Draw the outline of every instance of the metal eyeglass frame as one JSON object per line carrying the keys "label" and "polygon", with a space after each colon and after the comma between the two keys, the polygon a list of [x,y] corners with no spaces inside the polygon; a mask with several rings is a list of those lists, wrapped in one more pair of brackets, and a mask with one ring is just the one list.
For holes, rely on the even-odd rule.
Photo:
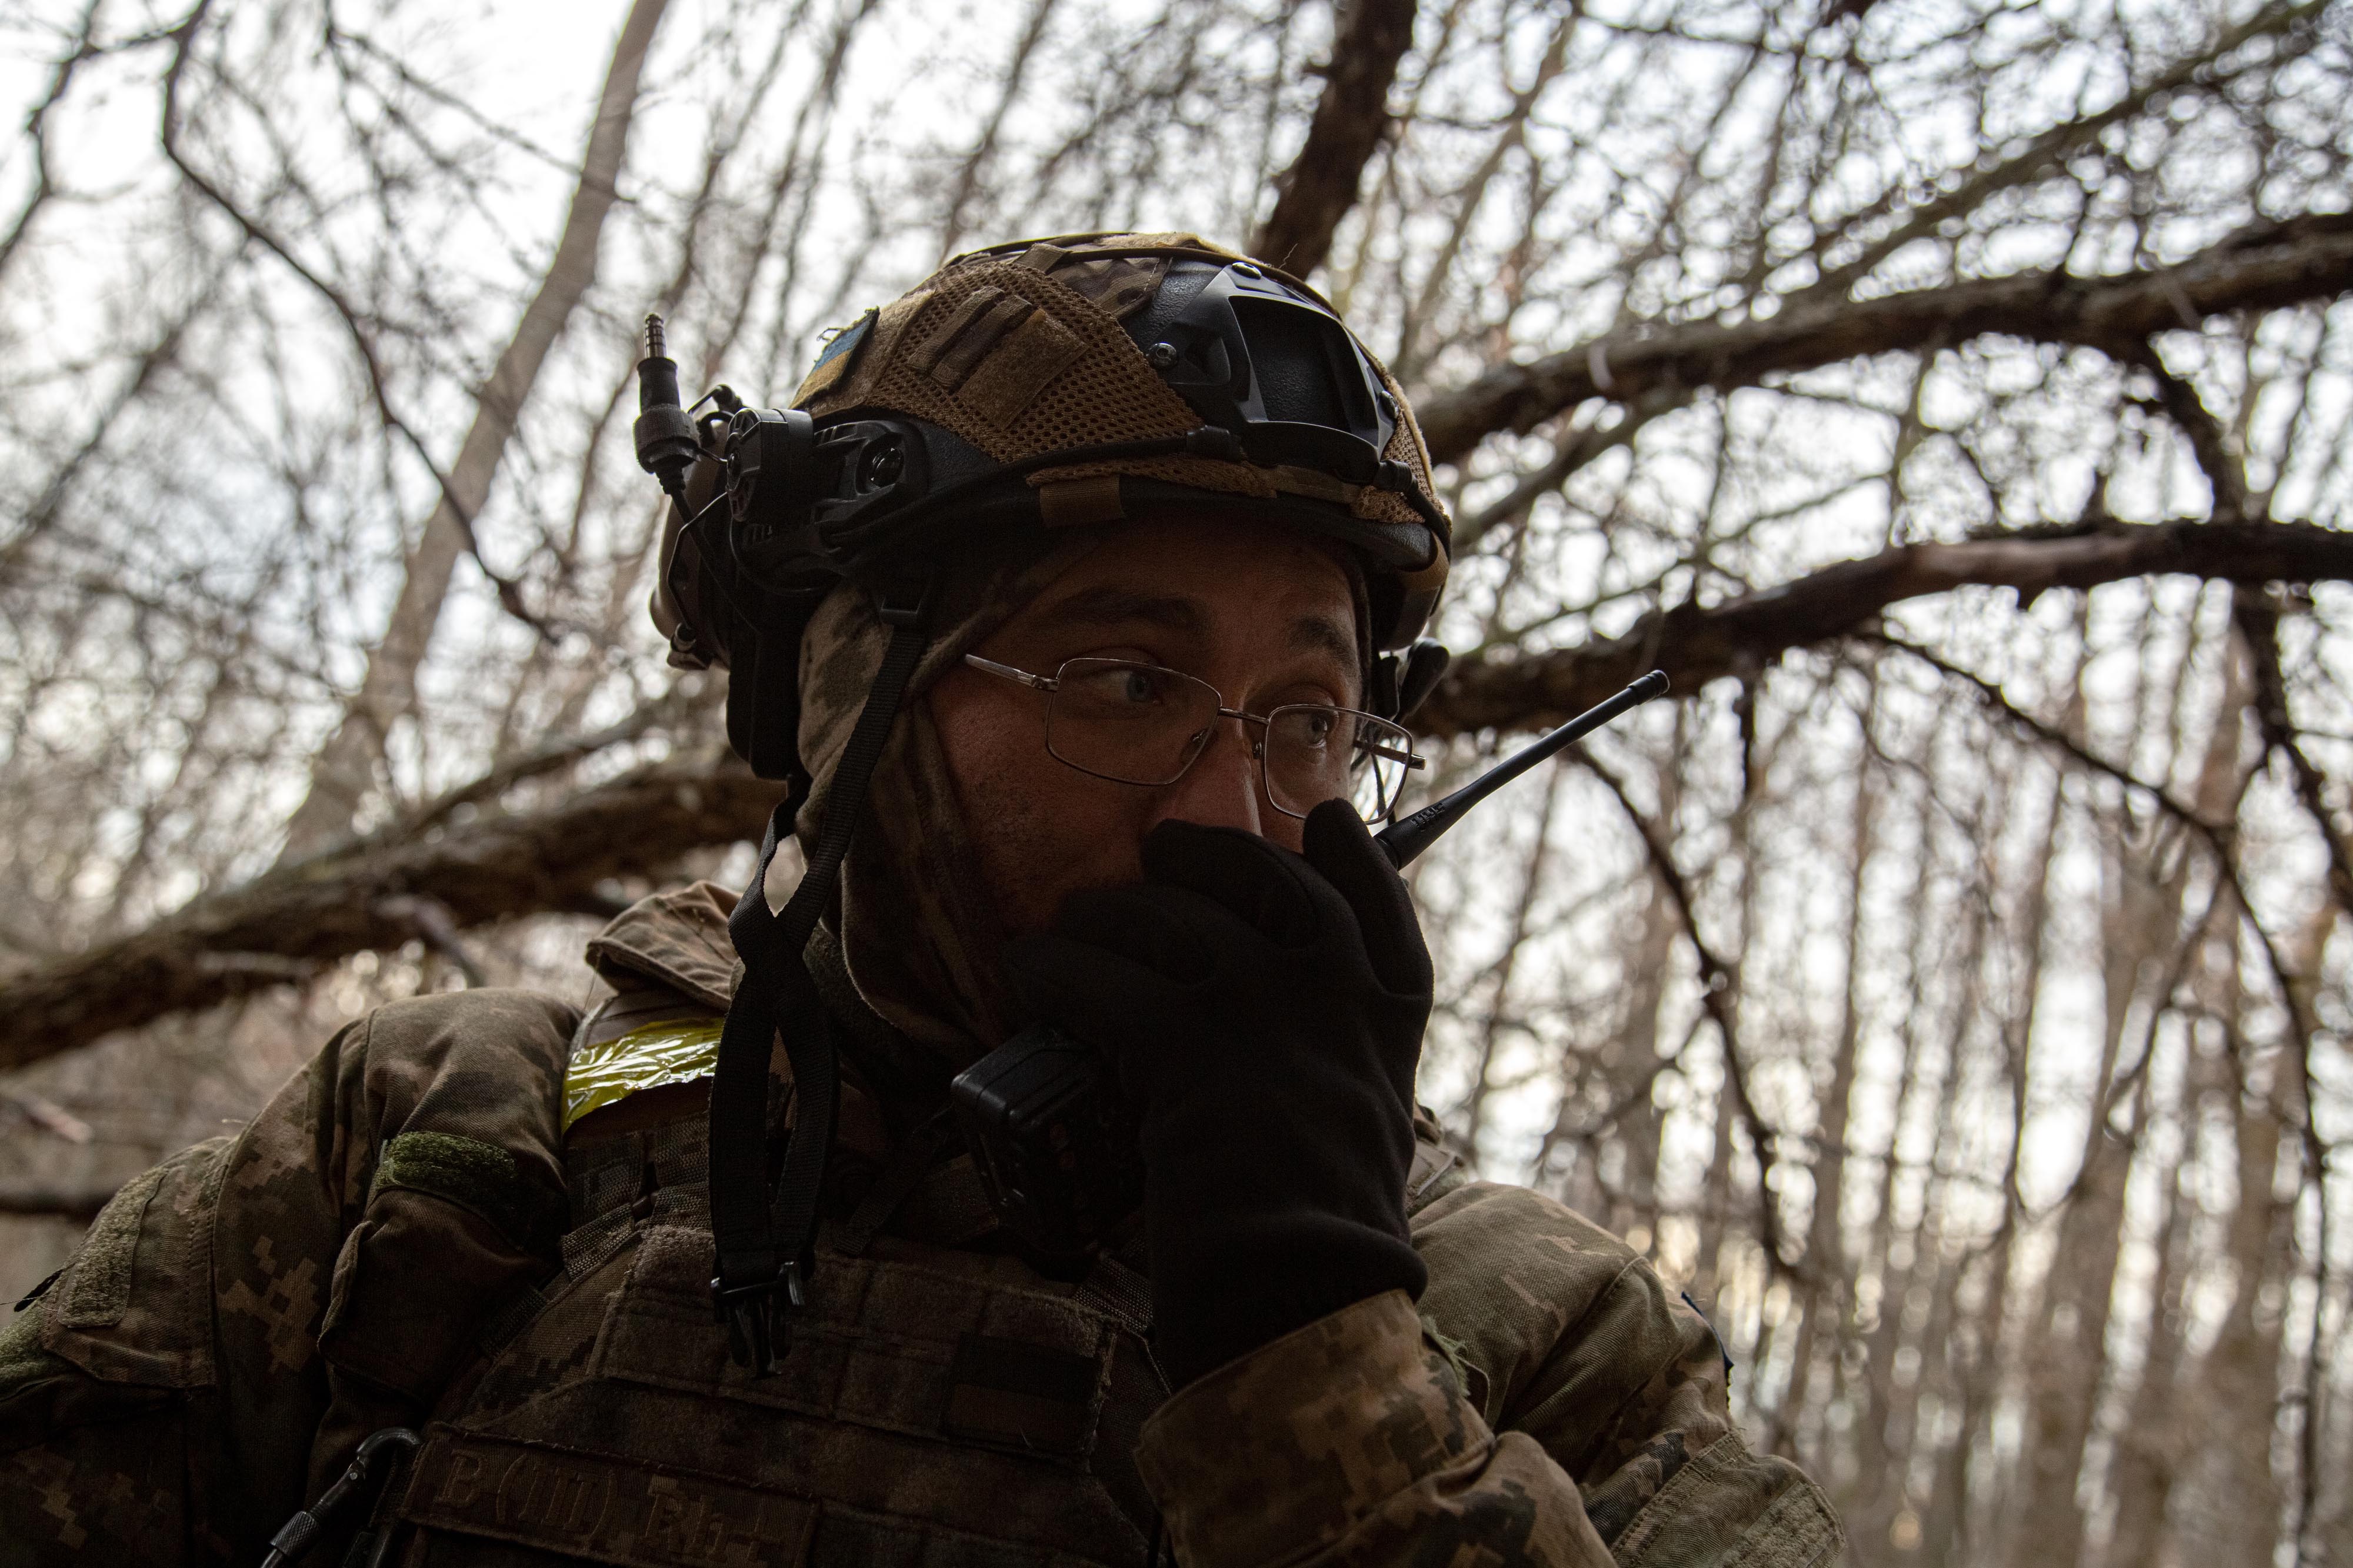
{"label": "metal eyeglass frame", "polygon": [[[963,662],[977,670],[1029,687],[1050,699],[1060,689],[1061,672],[1072,663],[1086,662],[1129,667],[1175,677],[1208,689],[1217,700],[1216,715],[1260,727],[1250,748],[1263,798],[1272,809],[1295,819],[1303,819],[1306,813],[1293,810],[1275,799],[1266,774],[1265,737],[1273,720],[1285,711],[1303,710],[1338,713],[1367,721],[1411,736],[1394,721],[1371,713],[1326,703],[1281,704],[1264,716],[1225,706],[1223,695],[1207,682],[1180,671],[1140,660],[1100,659],[1088,656],[1063,661],[1053,676],[1040,675],[985,658],[977,654],[966,654]],[[1206,735],[1169,778],[1154,783],[1121,778],[1083,766],[1052,749],[1050,727],[1049,754],[1081,773],[1137,787],[1165,787],[1182,778],[1208,748]],[[1366,744],[1363,749],[1398,763],[1410,772],[1426,768],[1427,760],[1409,748],[1402,752]],[[1382,817],[1394,815],[1396,802],[1383,803]]]}

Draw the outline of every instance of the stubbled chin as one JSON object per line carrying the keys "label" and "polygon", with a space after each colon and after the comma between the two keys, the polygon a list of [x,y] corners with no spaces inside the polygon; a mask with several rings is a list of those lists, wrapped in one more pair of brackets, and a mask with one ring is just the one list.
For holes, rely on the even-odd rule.
{"label": "stubbled chin", "polygon": [[[1063,901],[1074,892],[1131,885],[1143,878],[1139,838],[1124,825],[1098,829],[1078,826],[1071,815],[1042,801],[1035,792],[992,784],[965,787],[965,816],[1001,931],[1008,939],[1050,930]],[[1124,855],[1106,854],[1104,845],[1126,839]]]}
{"label": "stubbled chin", "polygon": [[1017,859],[989,876],[998,901],[1003,927],[1008,938],[1050,930],[1065,901],[1078,893],[1130,886],[1144,879],[1140,857],[1132,857],[1125,865],[1109,866],[1092,863],[1047,868],[1037,859]]}

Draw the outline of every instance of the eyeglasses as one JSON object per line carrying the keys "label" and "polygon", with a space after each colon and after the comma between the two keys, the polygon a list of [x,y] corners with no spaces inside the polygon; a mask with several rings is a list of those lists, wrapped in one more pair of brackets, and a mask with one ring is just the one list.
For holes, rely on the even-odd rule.
{"label": "eyeglasses", "polygon": [[1259,728],[1252,748],[1266,800],[1279,812],[1298,818],[1329,799],[1347,798],[1367,822],[1381,822],[1394,810],[1406,773],[1426,767],[1407,730],[1363,711],[1323,704],[1284,704],[1261,716],[1224,706],[1219,691],[1194,677],[1150,664],[1094,658],[1070,658],[1047,677],[967,654],[965,663],[978,670],[1029,687],[1046,696],[1046,748],[1056,759],[1089,775],[1136,785],[1159,786],[1176,783],[1203,752],[1221,717]]}

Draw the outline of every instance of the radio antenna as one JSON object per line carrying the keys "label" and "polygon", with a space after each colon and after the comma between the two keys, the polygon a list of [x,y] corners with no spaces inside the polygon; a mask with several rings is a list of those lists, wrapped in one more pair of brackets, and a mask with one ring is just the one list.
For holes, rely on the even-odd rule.
{"label": "radio antenna", "polygon": [[1666,693],[1670,682],[1664,672],[1653,669],[1609,699],[1563,724],[1451,795],[1388,826],[1376,838],[1395,867],[1402,869],[1474,806],[1496,790],[1626,711]]}

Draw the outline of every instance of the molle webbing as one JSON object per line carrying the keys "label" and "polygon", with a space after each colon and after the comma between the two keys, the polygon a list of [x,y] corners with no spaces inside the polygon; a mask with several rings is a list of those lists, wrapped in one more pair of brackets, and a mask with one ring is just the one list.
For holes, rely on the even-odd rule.
{"label": "molle webbing", "polygon": [[964,1334],[948,1372],[949,1391],[940,1429],[948,1436],[1057,1455],[1077,1455],[1092,1441],[1099,1407],[1100,1357],[1027,1341],[977,1333]]}

